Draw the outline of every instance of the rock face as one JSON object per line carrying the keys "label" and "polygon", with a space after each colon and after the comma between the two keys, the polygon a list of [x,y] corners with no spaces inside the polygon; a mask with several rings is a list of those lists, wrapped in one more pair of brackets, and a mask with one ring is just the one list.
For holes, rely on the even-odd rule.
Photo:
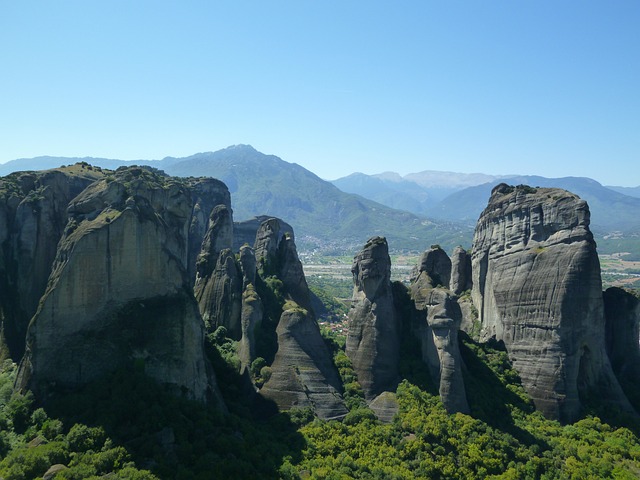
{"label": "rock face", "polygon": [[620,380],[629,383],[637,383],[640,379],[640,349],[639,345],[640,331],[640,299],[635,295],[621,288],[611,287],[604,292],[604,303],[606,323],[606,349],[614,372]]}
{"label": "rock face", "polygon": [[374,237],[368,240],[361,252],[355,256],[352,268],[354,287],[352,305],[349,313],[348,334],[346,342],[346,354],[352,360],[353,366],[364,392],[366,401],[370,401],[385,391],[395,391],[398,381],[399,349],[399,325],[395,315],[390,278],[390,261],[386,239],[382,237]]}
{"label": "rock face", "polygon": [[580,395],[596,391],[600,396],[629,410],[629,404],[612,372],[604,344],[604,317],[599,264],[594,240],[589,228],[589,210],[587,204],[574,195],[559,189],[512,187],[502,184],[494,188],[488,205],[478,221],[473,242],[473,300],[478,310],[485,338],[493,336],[503,341],[526,389],[539,409],[548,417],[569,421],[576,419],[581,409]]}
{"label": "rock face", "polygon": [[238,353],[241,364],[241,371],[246,370],[257,357],[256,350],[256,331],[261,325],[264,312],[262,301],[256,291],[253,283],[250,283],[245,286],[242,296],[241,325],[241,336]]}
{"label": "rock face", "polygon": [[463,291],[471,290],[472,286],[472,278],[471,255],[459,246],[454,249],[451,259],[451,276],[449,284],[450,290],[456,295],[460,295]]}
{"label": "rock face", "polygon": [[[309,291],[296,250],[293,231],[283,232],[280,219],[268,218],[260,226],[256,234],[254,249],[259,270],[266,275],[274,275],[282,281],[285,300],[282,313],[276,329],[277,339],[277,351],[271,367],[272,375],[259,392],[262,396],[272,400],[282,409],[286,410],[296,407],[312,407],[318,416],[325,419],[340,418],[346,414],[347,410],[341,397],[341,384],[327,347],[323,340],[310,303]],[[246,350],[243,343],[242,351]]]}
{"label": "rock face", "polygon": [[[447,265],[438,251],[438,262],[421,262],[419,269],[411,284],[411,295],[418,315],[417,332],[421,342],[423,360],[429,367],[432,377],[439,386],[439,393],[446,410],[450,413],[458,412],[465,413],[469,412],[462,372],[463,364],[458,343],[458,332],[460,328],[462,316],[460,308],[449,291],[441,287],[436,288],[438,275],[442,275],[442,265]],[[434,248],[424,254],[423,259],[433,254]]]}
{"label": "rock face", "polygon": [[[225,206],[231,217],[231,202],[229,190],[225,184],[217,179],[209,178],[200,178],[187,181],[191,193],[193,206],[190,221],[189,230],[188,272],[192,285],[195,281],[197,257],[201,252],[201,246],[209,226],[210,217],[213,209],[220,205]],[[222,241],[222,245],[218,246],[218,252],[224,248],[232,248],[231,243],[227,244]],[[227,227],[231,229],[231,235],[233,226]]]}
{"label": "rock face", "polygon": [[203,400],[215,386],[215,379],[207,370],[204,354],[203,324],[190,288],[187,269],[188,249],[188,231],[192,208],[190,193],[182,183],[141,168],[132,167],[118,170],[114,175],[92,184],[71,202],[68,209],[70,218],[60,243],[46,291],[28,328],[26,352],[20,366],[17,383],[21,387],[29,387],[43,399],[51,388],[74,388],[116,369],[135,365],[160,382],[175,386],[193,398]]}
{"label": "rock face", "polygon": [[0,179],[0,317],[3,333],[13,359],[18,362],[23,354],[28,323],[36,311],[40,298],[44,293],[60,239],[67,221],[67,206],[70,200],[91,183],[103,176],[102,169],[95,169],[87,164],[78,164],[73,166],[42,172],[19,172]]}
{"label": "rock face", "polygon": [[196,264],[196,276],[194,288],[194,293],[202,317],[208,330],[213,331],[219,326],[224,326],[228,329],[231,338],[239,340],[241,336],[241,325],[240,318],[242,305],[243,277],[231,248],[233,235],[233,223],[231,211],[226,205],[218,205],[212,210],[209,221],[209,225],[202,244],[202,248]]}
{"label": "rock face", "polygon": [[[254,246],[256,239],[256,235],[261,226],[265,221],[275,217],[263,215],[243,221],[234,223],[234,237],[233,250],[238,251],[244,245]],[[287,232],[293,232],[293,227],[278,217],[279,229],[283,234]]]}
{"label": "rock face", "polygon": [[419,263],[415,268],[412,277],[415,277],[421,273],[425,273],[429,275],[429,283],[434,286],[440,286],[448,289],[451,276],[452,266],[452,262],[444,250],[439,245],[433,245],[430,249],[424,252]]}
{"label": "rock face", "polygon": [[347,412],[340,394],[341,389],[339,381],[325,344],[321,337],[312,313],[294,304],[290,304],[285,309],[280,319],[276,332],[278,336],[278,351],[271,367],[273,372],[269,380],[260,391],[263,396],[272,400],[282,409],[287,410],[296,407],[312,407],[317,416],[323,419],[334,419],[343,417]]}

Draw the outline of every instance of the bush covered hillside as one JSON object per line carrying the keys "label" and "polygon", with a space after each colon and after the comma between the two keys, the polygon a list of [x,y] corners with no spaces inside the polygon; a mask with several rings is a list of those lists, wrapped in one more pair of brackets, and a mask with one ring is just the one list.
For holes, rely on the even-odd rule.
{"label": "bush covered hillside", "polygon": [[305,478],[331,479],[496,478],[636,478],[640,473],[640,424],[634,419],[605,412],[596,402],[578,423],[564,426],[537,413],[523,390],[505,352],[475,343],[467,337],[460,343],[467,369],[465,378],[469,391],[471,415],[446,413],[421,362],[414,361],[417,345],[405,342],[402,370],[404,379],[397,390],[398,414],[388,425],[378,421],[359,396],[359,385],[343,349],[343,338],[327,332],[325,340],[330,344],[344,384],[349,413],[342,422],[318,420],[309,409],[296,409],[264,418],[257,412],[266,410],[244,400],[242,379],[234,367],[236,342],[219,335],[210,335],[208,353],[218,371],[229,413],[223,413],[217,408],[176,398],[136,369],[116,372],[72,395],[55,397],[43,408],[35,404],[31,395],[12,392],[16,365],[6,360],[0,378],[1,425],[0,440],[0,476],[6,480],[38,478],[57,467],[56,479],[116,478],[128,479]]}

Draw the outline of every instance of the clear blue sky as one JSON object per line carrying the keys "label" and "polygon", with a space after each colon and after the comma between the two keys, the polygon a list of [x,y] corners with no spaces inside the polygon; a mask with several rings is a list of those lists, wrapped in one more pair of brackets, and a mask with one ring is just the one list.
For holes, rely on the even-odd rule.
{"label": "clear blue sky", "polygon": [[379,1],[275,0],[238,1],[0,0],[0,162],[42,155],[144,159],[183,156],[242,143],[299,164],[330,180],[357,171],[368,173],[395,171],[405,174],[429,169],[467,172],[539,174],[545,176],[588,176],[610,185],[640,186],[640,0]]}

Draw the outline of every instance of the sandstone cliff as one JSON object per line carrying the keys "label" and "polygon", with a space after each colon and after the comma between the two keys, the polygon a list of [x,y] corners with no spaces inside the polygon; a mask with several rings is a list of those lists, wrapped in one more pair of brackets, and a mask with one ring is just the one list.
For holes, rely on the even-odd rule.
{"label": "sandstone cliff", "polygon": [[351,360],[367,401],[371,401],[384,391],[395,391],[398,382],[399,344],[399,323],[396,318],[390,279],[390,261],[386,239],[381,237],[373,237],[367,241],[364,247],[354,258],[352,269],[354,284],[352,305],[349,312],[348,333],[346,344],[346,354]]}
{"label": "sandstone cliff", "polygon": [[589,228],[589,210],[587,204],[571,193],[559,189],[514,187],[501,184],[494,188],[488,205],[478,220],[473,242],[472,264],[473,270],[473,301],[478,309],[485,339],[492,336],[503,341],[526,389],[539,409],[547,416],[565,421],[575,420],[581,411],[580,394],[596,394],[629,410],[629,405],[614,376],[605,351],[604,338],[604,316],[599,263],[594,240]]}
{"label": "sandstone cliff", "polygon": [[69,221],[60,242],[46,290],[28,330],[26,352],[21,364],[17,382],[20,387],[29,387],[42,398],[53,388],[74,388],[118,368],[135,365],[160,382],[174,386],[196,399],[205,399],[215,386],[215,379],[207,369],[204,355],[203,324],[190,288],[187,268],[189,223],[192,211],[191,194],[183,183],[141,168],[120,168],[116,173],[89,186],[68,205]]}
{"label": "sandstone cliff", "polygon": [[18,362],[23,354],[28,323],[36,311],[40,299],[44,292],[56,253],[57,246],[67,222],[67,206],[70,200],[91,183],[103,176],[102,170],[83,163],[42,172],[19,172],[0,179],[0,318],[4,335],[13,359]]}

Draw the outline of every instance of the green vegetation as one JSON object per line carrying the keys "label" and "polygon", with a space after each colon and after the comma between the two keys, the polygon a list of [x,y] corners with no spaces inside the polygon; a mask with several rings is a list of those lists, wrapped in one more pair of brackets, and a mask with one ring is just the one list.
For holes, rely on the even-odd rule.
{"label": "green vegetation", "polygon": [[[344,354],[345,337],[325,327],[321,330],[342,382],[348,413],[342,422],[318,420],[308,407],[278,414],[273,404],[252,393],[246,374],[241,376],[236,341],[230,339],[224,326],[207,335],[206,350],[228,411],[224,413],[214,395],[207,405],[181,398],[145,376],[140,365],[117,371],[75,393],[59,393],[42,406],[35,404],[32,394],[13,392],[16,365],[6,360],[0,374],[0,478],[17,480],[41,477],[53,464],[65,464],[55,479],[115,478],[140,479],[219,479],[234,478],[285,479],[451,479],[464,478],[541,479],[637,478],[640,473],[640,421],[614,415],[595,400],[588,406],[583,419],[569,426],[545,419],[534,407],[500,343],[480,344],[461,333],[460,347],[465,366],[464,377],[471,415],[447,414],[421,357],[419,341],[411,333],[415,321],[405,284],[392,283],[401,321],[401,382],[396,393],[400,411],[391,423],[382,424],[367,406],[351,360]],[[262,335],[272,330],[285,304],[281,281],[272,276],[256,287],[273,303],[265,305]],[[251,363],[249,373],[258,387],[269,379],[271,360],[262,354]],[[268,352],[269,341],[261,346]]]}
{"label": "green vegetation", "polygon": [[[636,478],[640,471],[640,443],[637,436],[638,425],[631,423],[629,428],[611,426],[595,416],[588,416],[573,425],[563,426],[540,416],[522,389],[504,351],[464,339],[461,345],[468,371],[465,379],[473,415],[447,414],[437,396],[405,379],[397,390],[399,413],[391,424],[381,424],[364,404],[357,380],[338,338],[327,338],[343,381],[350,412],[343,422],[315,420],[310,409],[296,409],[260,421],[254,417],[253,405],[242,395],[227,395],[230,385],[241,386],[240,374],[219,381],[231,412],[225,415],[213,405],[207,406],[167,394],[163,387],[146,378],[138,368],[117,372],[79,392],[58,397],[44,408],[36,408],[30,394],[20,395],[11,390],[16,366],[6,361],[0,376],[0,475],[7,480],[38,478],[53,464],[60,463],[69,466],[55,477],[59,479],[95,478],[114,472],[110,478],[146,479],[279,478],[343,479],[484,478],[522,479],[589,478]],[[222,331],[211,335],[221,346],[229,343]],[[265,366],[257,360],[250,369],[262,372]],[[246,403],[239,409],[235,401]]]}

